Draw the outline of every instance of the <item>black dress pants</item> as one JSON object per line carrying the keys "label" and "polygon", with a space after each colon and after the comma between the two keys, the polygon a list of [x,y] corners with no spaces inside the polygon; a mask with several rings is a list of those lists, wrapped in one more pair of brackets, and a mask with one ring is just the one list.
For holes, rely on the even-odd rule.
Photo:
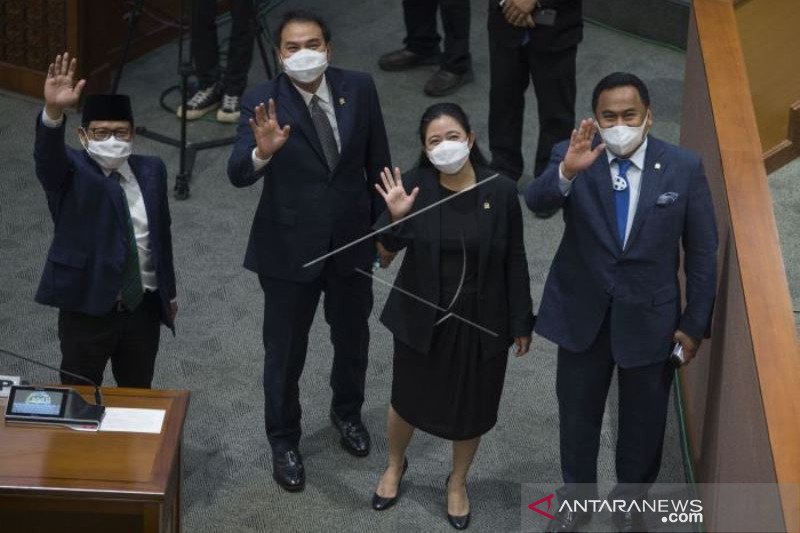
{"label": "black dress pants", "polygon": [[536,97],[539,121],[539,133],[534,172],[534,176],[539,176],[547,167],[553,145],[569,138],[575,125],[576,73],[577,45],[558,52],[535,50],[531,44],[509,47],[500,45],[492,37],[492,30],[490,26],[490,75],[489,140],[493,168],[516,180],[520,178],[523,171],[522,138],[526,90],[532,79]]}
{"label": "black dress pants", "polygon": [[[119,387],[150,388],[160,339],[161,304],[158,292],[146,292],[142,301],[134,311],[112,311],[106,316],[98,317],[76,312],[59,311],[58,330],[62,355],[61,369],[86,377],[100,386],[107,362],[111,361],[113,375]],[[86,383],[61,373],[61,383],[71,385],[85,385]]]}
{"label": "black dress pants", "polygon": [[193,4],[192,8],[191,41],[192,54],[200,87],[206,88],[221,80],[226,94],[234,96],[241,96],[246,88],[248,73],[251,63],[256,30],[256,16],[252,0],[230,0],[232,22],[227,55],[227,64],[223,74],[219,61],[219,48],[216,23],[217,7],[217,0],[191,0]]}
{"label": "black dress pants", "polygon": [[[565,487],[563,491],[571,497],[594,497],[592,486],[597,483],[597,462],[603,416],[608,392],[615,364],[611,351],[607,318],[599,335],[591,347],[584,352],[576,353],[559,348],[558,353],[556,388],[559,406],[561,467]],[[631,368],[617,368],[619,392],[618,397],[618,434],[616,446],[616,472],[618,485],[612,492],[616,497],[632,499],[642,495],[657,478],[660,468],[669,397],[674,371],[672,364],[668,360],[647,366]]]}
{"label": "black dress pants", "polygon": [[371,279],[356,272],[343,276],[329,259],[320,276],[311,282],[301,283],[263,276],[259,277],[265,298],[263,333],[265,360],[263,381],[265,394],[265,423],[267,436],[273,451],[279,453],[298,446],[301,434],[301,407],[299,399],[299,380],[303,371],[308,345],[309,331],[315,315],[320,296],[324,292],[324,315],[329,327],[334,358],[329,382],[333,392],[331,408],[344,421],[360,421],[361,409],[364,400],[365,378],[368,360],[369,333],[368,320],[373,304]]}
{"label": "black dress pants", "polygon": [[403,0],[404,17],[407,33],[404,43],[407,49],[415,53],[426,56],[439,54],[441,37],[437,30],[437,11],[441,11],[442,24],[444,32],[444,53],[440,64],[442,69],[461,75],[471,69],[471,56],[469,50],[470,16],[470,0]]}

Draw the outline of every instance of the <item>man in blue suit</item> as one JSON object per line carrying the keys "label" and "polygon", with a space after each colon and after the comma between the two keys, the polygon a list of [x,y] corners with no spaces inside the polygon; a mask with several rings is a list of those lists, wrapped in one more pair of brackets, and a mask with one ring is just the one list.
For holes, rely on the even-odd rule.
{"label": "man in blue suit", "polygon": [[[59,308],[58,330],[62,354],[61,369],[87,377],[99,385],[109,358],[117,386],[147,388],[151,385],[162,323],[173,330],[177,309],[165,167],[159,158],[131,154],[134,135],[132,114],[129,97],[122,95],[90,95],[85,98],[79,136],[84,151],[65,146],[66,118],[63,111],[78,104],[86,80],[74,81],[77,62],[66,53],[49,66],[44,88],[45,108],[37,118],[34,156],[37,176],[44,189],[55,228],[36,298],[37,302]],[[81,382],[62,374],[62,384],[77,384]]]}
{"label": "man in blue suit", "polygon": [[[330,33],[323,20],[308,11],[288,11],[277,31],[283,74],[254,88],[244,95],[237,142],[228,163],[229,180],[237,187],[251,186],[263,178],[263,189],[254,220],[243,266],[257,273],[265,296],[263,335],[265,354],[264,376],[266,433],[272,449],[274,480],[287,491],[302,491],[306,477],[299,449],[301,413],[298,382],[305,362],[310,327],[322,292],[325,292],[324,310],[334,350],[330,384],[333,391],[330,416],[346,451],[361,458],[370,452],[370,436],[361,419],[369,338],[368,319],[373,303],[371,279],[355,271],[369,269],[376,255],[376,243],[366,241],[314,262],[368,233],[385,206],[373,188],[383,167],[390,165],[388,144],[376,88],[369,75],[327,67],[331,52]],[[384,267],[392,257],[378,246]]]}
{"label": "man in blue suit", "polygon": [[[593,93],[594,120],[584,120],[567,141],[555,146],[547,170],[525,190],[526,203],[533,212],[563,207],[566,229],[547,278],[535,331],[559,346],[556,389],[559,403],[562,476],[565,484],[561,496],[569,499],[594,497],[600,432],[612,371],[617,367],[619,389],[619,423],[616,456],[617,486],[611,496],[631,501],[644,496],[659,472],[673,366],[670,357],[673,342],[681,345],[686,363],[691,360],[709,329],[715,295],[717,236],[713,205],[701,160],[697,155],[648,135],[653,119],[647,88],[637,76],[625,73],[613,73],[599,82]],[[585,513],[565,511],[552,522],[550,531],[571,531],[590,518]],[[616,512],[614,520],[621,531],[645,531],[643,516],[635,512]],[[681,246],[684,252],[686,303],[682,310],[678,276]]]}

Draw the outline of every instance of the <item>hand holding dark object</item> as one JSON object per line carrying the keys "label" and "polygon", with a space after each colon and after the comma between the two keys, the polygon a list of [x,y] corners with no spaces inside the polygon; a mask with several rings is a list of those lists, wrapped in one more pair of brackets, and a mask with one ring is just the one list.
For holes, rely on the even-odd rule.
{"label": "hand holding dark object", "polygon": [[690,336],[680,330],[676,330],[673,337],[673,341],[680,344],[683,349],[683,363],[679,366],[684,366],[690,362],[695,357],[700,345],[701,341]]}
{"label": "hand holding dark object", "polygon": [[515,356],[520,357],[528,353],[530,349],[531,341],[531,336],[526,336],[522,337],[514,337],[514,343],[516,347]]}

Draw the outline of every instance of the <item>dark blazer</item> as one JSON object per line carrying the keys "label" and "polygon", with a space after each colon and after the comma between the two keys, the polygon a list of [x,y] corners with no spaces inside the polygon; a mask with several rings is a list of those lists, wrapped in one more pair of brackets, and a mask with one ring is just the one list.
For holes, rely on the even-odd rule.
{"label": "dark blazer", "polygon": [[[607,156],[603,152],[588,170],[577,174],[567,198],[560,193],[558,168],[569,144],[565,141],[555,146],[548,169],[526,189],[525,199],[531,211],[544,211],[562,206],[566,227],[547,279],[539,312],[536,332],[572,352],[584,351],[592,344],[609,309],[612,354],[621,367],[643,366],[665,360],[670,352],[674,330],[679,329],[695,338],[703,338],[709,329],[716,289],[716,264],[717,234],[712,200],[701,161],[698,155],[650,136],[648,142],[638,206],[626,247],[623,251],[616,227],[615,205]],[[686,305],[682,313],[678,276],[681,244],[685,253]],[[672,202],[663,194],[677,193]]]}
{"label": "dark blazer", "polygon": [[[66,116],[60,128],[48,128],[41,123],[41,111],[37,119],[34,155],[37,177],[44,188],[55,229],[53,239],[35,299],[40,303],[96,316],[104,316],[110,312],[119,294],[128,246],[127,216],[123,190],[116,181],[107,177],[93,159],[84,150],[76,150],[65,145]],[[161,321],[173,330],[169,302],[176,297],[176,291],[170,226],[171,222],[167,196],[167,173],[163,161],[158,157],[131,155],[128,161],[142,192],[147,215],[151,249],[162,306]]]}
{"label": "dark blazer", "polygon": [[[514,337],[530,336],[534,322],[528,272],[523,237],[522,217],[515,182],[502,176],[477,187],[480,239],[478,282],[479,315],[475,322],[498,335],[481,332],[481,354],[483,358],[505,354]],[[381,233],[379,237],[389,251],[407,249],[395,283],[397,287],[442,307],[439,291],[440,265],[440,207],[435,207]],[[379,320],[400,340],[423,354],[429,352],[438,310],[396,290],[392,290]],[[438,171],[431,167],[421,167],[408,172],[402,180],[409,192],[419,184],[420,190],[410,215],[440,200]],[[480,182],[493,174],[489,169],[477,169],[477,178]],[[385,227],[391,219],[387,210],[376,225],[376,229]]]}
{"label": "dark blazer", "polygon": [[582,0],[541,0],[541,7],[555,9],[557,13],[554,26],[539,25],[531,29],[519,28],[507,22],[504,16],[498,0],[489,0],[489,11],[487,23],[491,38],[503,46],[513,48],[522,46],[524,32],[529,31],[531,44],[535,50],[556,52],[575,46],[581,42],[583,35]]}
{"label": "dark blazer", "polygon": [[[238,187],[250,186],[264,176],[264,185],[252,226],[244,264],[246,268],[265,276],[294,281],[310,281],[322,272],[324,261],[303,269],[304,264],[369,232],[372,225],[386,206],[374,188],[382,169],[391,165],[387,138],[376,88],[369,74],[342,70],[330,67],[326,71],[342,145],[340,160],[334,170],[328,169],[322,148],[303,98],[285,74],[252,88],[243,96],[241,117],[237,132],[237,140],[228,164],[228,175],[232,184]],[[259,173],[253,171],[252,152],[256,145],[248,122],[256,105],[269,99],[274,98],[279,125],[291,125],[290,138]],[[366,241],[331,257],[342,274],[351,274],[355,268],[368,268],[376,256],[375,245],[370,241]]]}

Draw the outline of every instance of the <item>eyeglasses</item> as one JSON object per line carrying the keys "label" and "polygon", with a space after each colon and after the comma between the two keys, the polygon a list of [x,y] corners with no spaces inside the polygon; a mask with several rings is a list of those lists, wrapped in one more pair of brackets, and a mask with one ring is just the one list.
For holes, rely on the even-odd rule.
{"label": "eyeglasses", "polygon": [[95,140],[102,141],[108,140],[112,135],[119,141],[130,141],[132,136],[132,130],[129,128],[121,128],[113,130],[102,128],[91,128],[87,130]]}

